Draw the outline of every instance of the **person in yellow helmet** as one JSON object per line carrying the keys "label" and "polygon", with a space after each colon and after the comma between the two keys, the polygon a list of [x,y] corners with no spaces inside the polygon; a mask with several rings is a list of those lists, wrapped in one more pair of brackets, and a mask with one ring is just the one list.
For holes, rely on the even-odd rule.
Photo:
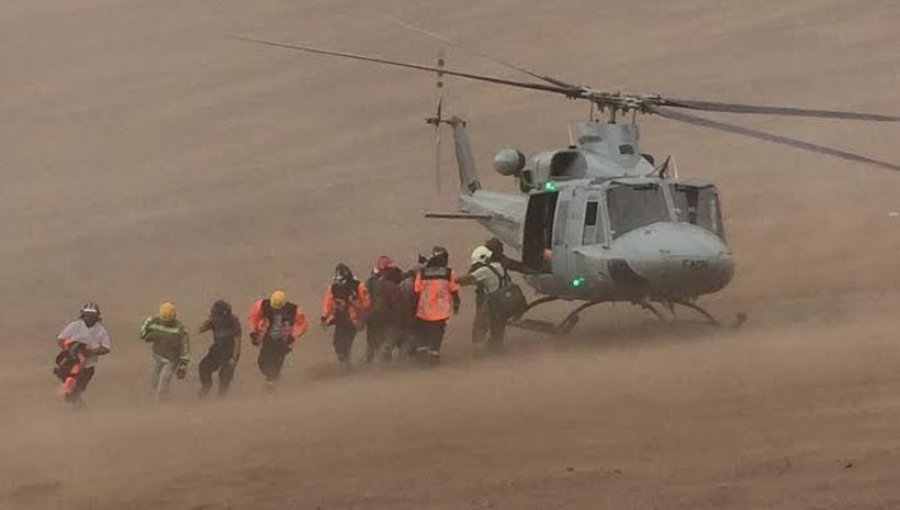
{"label": "person in yellow helmet", "polygon": [[282,290],[275,290],[268,299],[260,299],[253,304],[250,310],[248,318],[251,343],[260,348],[258,359],[258,366],[266,381],[266,390],[272,390],[280,375],[285,358],[292,350],[294,342],[308,330],[308,324],[301,308],[297,305],[287,300],[286,293]]}
{"label": "person in yellow helmet", "polygon": [[167,395],[173,374],[180,379],[184,378],[190,358],[190,348],[188,331],[177,319],[176,306],[170,302],[165,302],[160,305],[157,314],[146,319],[140,329],[140,337],[146,342],[152,344],[151,370],[149,380],[149,390],[158,402]]}

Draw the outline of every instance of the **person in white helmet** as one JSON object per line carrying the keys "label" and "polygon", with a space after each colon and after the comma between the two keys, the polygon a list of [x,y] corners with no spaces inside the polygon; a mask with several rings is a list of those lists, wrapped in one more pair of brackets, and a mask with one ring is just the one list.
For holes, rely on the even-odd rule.
{"label": "person in white helmet", "polygon": [[55,373],[62,382],[58,393],[63,396],[66,403],[72,405],[82,404],[81,397],[95,373],[95,367],[100,357],[111,352],[110,337],[105,327],[101,324],[100,309],[96,303],[90,302],[81,307],[79,319],[68,324],[57,337],[58,343],[62,351],[57,357]]}
{"label": "person in white helmet", "polygon": [[483,245],[475,248],[471,255],[471,264],[468,274],[458,279],[460,286],[476,285],[476,311],[471,334],[475,357],[490,353],[499,353],[503,348],[507,319],[497,310],[492,309],[491,301],[488,297],[510,283],[511,279],[503,264],[493,259],[493,252]]}

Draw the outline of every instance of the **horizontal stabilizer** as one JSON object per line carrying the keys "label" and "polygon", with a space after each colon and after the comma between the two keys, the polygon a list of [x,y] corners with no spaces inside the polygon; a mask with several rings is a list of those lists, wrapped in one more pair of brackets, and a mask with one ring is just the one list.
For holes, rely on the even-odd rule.
{"label": "horizontal stabilizer", "polygon": [[481,220],[489,220],[493,218],[493,215],[489,214],[465,213],[444,213],[426,212],[424,217],[431,219],[458,219]]}

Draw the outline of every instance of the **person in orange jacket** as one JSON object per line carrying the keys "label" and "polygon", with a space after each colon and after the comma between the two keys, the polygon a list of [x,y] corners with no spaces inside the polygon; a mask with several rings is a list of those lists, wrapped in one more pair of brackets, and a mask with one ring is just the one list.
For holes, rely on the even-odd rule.
{"label": "person in orange jacket", "polygon": [[416,351],[421,360],[435,365],[439,362],[442,343],[446,327],[446,323],[452,314],[458,313],[460,305],[459,289],[454,271],[449,267],[449,254],[444,247],[435,246],[430,257],[424,267],[417,271],[414,282],[414,290],[417,296],[416,327],[418,344]]}
{"label": "person in orange jacket", "polygon": [[259,347],[258,366],[266,381],[266,388],[271,391],[279,378],[286,355],[291,352],[294,342],[308,330],[308,324],[301,308],[297,305],[287,300],[286,293],[282,290],[275,290],[269,298],[256,301],[251,307],[248,318],[251,343]]}
{"label": "person in orange jacket", "polygon": [[364,283],[357,280],[350,269],[346,264],[340,263],[335,268],[332,284],[327,287],[323,298],[321,315],[320,320],[323,327],[334,326],[333,345],[339,362],[349,367],[350,354],[355,337],[358,331],[362,329],[371,305],[368,291]]}

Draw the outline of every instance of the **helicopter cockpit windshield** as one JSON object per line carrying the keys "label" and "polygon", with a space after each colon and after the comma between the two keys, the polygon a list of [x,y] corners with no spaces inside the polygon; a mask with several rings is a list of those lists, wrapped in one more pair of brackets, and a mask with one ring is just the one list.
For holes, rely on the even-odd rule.
{"label": "helicopter cockpit windshield", "polygon": [[643,183],[641,184],[619,184],[612,187],[607,191],[607,202],[612,238],[614,239],[628,232],[653,223],[672,221],[663,190],[657,183]]}
{"label": "helicopter cockpit windshield", "polygon": [[679,183],[672,185],[672,194],[677,220],[702,227],[724,238],[724,229],[722,228],[721,211],[717,192],[715,187],[709,184],[696,185]]}

